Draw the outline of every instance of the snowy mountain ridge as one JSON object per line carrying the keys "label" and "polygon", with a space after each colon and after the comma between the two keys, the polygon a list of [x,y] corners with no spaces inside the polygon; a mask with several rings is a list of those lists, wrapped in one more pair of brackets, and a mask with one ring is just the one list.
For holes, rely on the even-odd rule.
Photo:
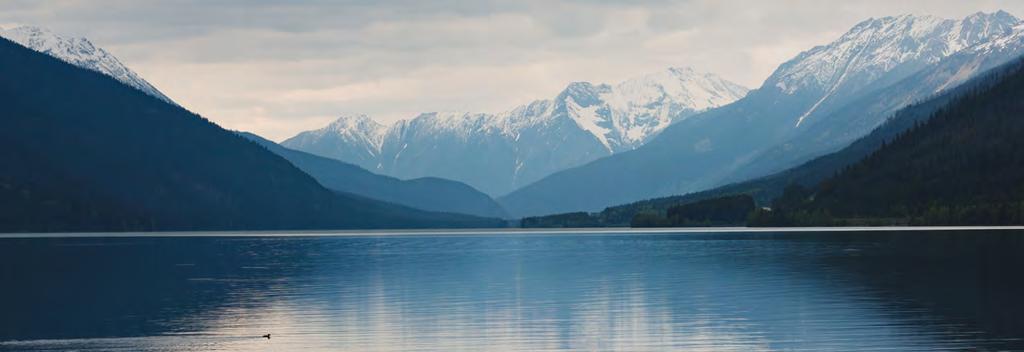
{"label": "snowy mountain ridge", "polygon": [[[304,132],[281,143],[287,147],[358,164],[368,169],[401,178],[436,176],[462,181],[491,194],[500,194],[559,170],[583,164],[597,158],[640,147],[670,125],[702,111],[729,103],[743,97],[749,90],[710,73],[701,73],[689,68],[674,67],[611,85],[573,82],[553,99],[537,100],[499,113],[431,112],[387,125],[376,122],[364,115],[343,116],[325,128]],[[494,183],[481,177],[477,181],[449,172],[452,168],[446,160],[452,155],[464,155],[462,159],[491,158],[487,161],[479,160],[481,167],[508,169],[508,175],[492,175]],[[487,151],[478,148],[487,148],[500,155],[486,155]],[[433,158],[435,165],[420,164]],[[443,149],[451,155],[435,155]]]}
{"label": "snowy mountain ridge", "polygon": [[10,29],[0,29],[0,36],[26,47],[60,59],[77,66],[99,72],[112,77],[125,84],[140,90],[152,96],[173,104],[174,102],[105,50],[96,46],[86,38],[78,37],[64,37],[43,28],[30,26],[21,26]]}
{"label": "snowy mountain ridge", "polygon": [[390,129],[415,125],[422,128],[450,131],[466,136],[476,133],[496,133],[514,139],[522,128],[542,123],[556,117],[558,107],[563,104],[569,107],[570,116],[582,129],[591,133],[613,152],[635,148],[679,118],[735,101],[745,95],[748,89],[709,73],[699,73],[690,68],[673,67],[666,70],[631,79],[612,86],[605,84],[596,85],[586,82],[570,83],[557,98],[545,100],[539,100],[496,114],[443,111],[420,114],[411,119],[385,124],[376,121],[364,114],[343,115],[324,128],[310,131],[310,135],[321,136],[332,133],[363,141],[379,152],[384,137]]}
{"label": "snowy mountain ridge", "polygon": [[869,19],[859,23],[832,43],[812,48],[783,64],[765,83],[764,87],[774,87],[789,95],[800,94],[801,91],[821,96],[796,120],[796,127],[835,95],[854,95],[869,89],[892,83],[900,76],[900,70],[909,74],[925,65],[933,64],[963,49],[1007,35],[1021,21],[1004,10],[992,13],[976,13],[961,19],[944,19],[932,16],[903,15]]}
{"label": "snowy mountain ridge", "polygon": [[584,84],[579,88],[590,88],[600,104],[582,104],[570,96],[571,116],[580,126],[594,135],[613,153],[637,148],[675,121],[705,110],[730,103],[746,95],[748,89],[709,73],[699,73],[688,67],[673,67],[668,69],[625,81],[613,86]]}

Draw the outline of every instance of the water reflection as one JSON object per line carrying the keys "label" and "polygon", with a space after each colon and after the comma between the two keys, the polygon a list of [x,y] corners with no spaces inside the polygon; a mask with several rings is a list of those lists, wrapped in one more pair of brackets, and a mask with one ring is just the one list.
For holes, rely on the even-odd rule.
{"label": "water reflection", "polygon": [[[0,350],[260,351],[283,350],[330,351],[617,351],[792,351],[1024,349],[1019,282],[1021,234],[975,233],[937,236],[918,234],[722,234],[655,236],[519,236],[240,238],[3,240],[0,253],[5,288],[0,295]],[[258,338],[269,331],[272,340]]]}

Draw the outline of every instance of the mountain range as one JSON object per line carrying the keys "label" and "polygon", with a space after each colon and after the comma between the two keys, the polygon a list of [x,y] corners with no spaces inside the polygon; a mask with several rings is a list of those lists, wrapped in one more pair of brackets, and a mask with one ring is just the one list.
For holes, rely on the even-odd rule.
{"label": "mountain range", "polygon": [[688,118],[670,126],[648,143],[638,148],[553,174],[499,199],[507,211],[517,216],[600,210],[605,207],[652,198],[696,192],[724,184],[777,172],[843,147],[880,125],[894,112],[907,105],[931,97],[1017,56],[1024,45],[1019,39],[1022,28],[1020,20],[1005,12],[978,13],[959,20],[907,15],[866,20],[858,24],[834,42],[813,48],[784,63],[757,89],[738,101]]}
{"label": "mountain range", "polygon": [[641,146],[669,126],[705,110],[730,103],[744,96],[749,90],[712,74],[698,72],[689,68],[670,68],[663,71],[635,78],[613,85],[582,82],[571,83],[554,98],[536,101],[497,114],[446,112],[426,113],[385,126],[364,115],[344,116],[322,129],[303,132],[281,143],[287,147],[356,164],[373,171],[400,178],[439,177],[463,182],[492,195],[501,195],[555,172]]}
{"label": "mountain range", "polygon": [[[598,213],[577,212],[525,218],[521,221],[523,227],[592,227],[629,226],[638,218],[666,218],[668,209],[681,205],[696,204],[707,200],[726,199],[736,196],[748,196],[760,206],[769,207],[782,198],[788,189],[812,190],[847,169],[870,157],[888,144],[929,121],[932,117],[950,109],[950,105],[959,104],[967,96],[992,90],[994,86],[1020,75],[1024,62],[1019,55],[1018,58],[976,76],[929,99],[914,103],[897,111],[886,122],[863,137],[836,152],[821,156],[795,167],[770,175],[694,193],[645,200],[606,208]],[[766,219],[761,219],[763,225],[795,225],[790,219],[780,223],[763,223]],[[974,107],[958,114],[966,115],[978,108]],[[1012,166],[1007,166],[1005,172],[1013,176]],[[921,155],[928,155],[930,151],[920,151]]]}
{"label": "mountain range", "polygon": [[[679,66],[612,85],[574,82],[551,99],[538,100],[500,113],[430,112],[385,126],[366,115],[344,115],[322,129],[303,132],[279,144],[249,133],[226,131],[180,107],[107,52],[83,38],[63,37],[40,28],[22,27],[0,31],[4,67],[0,96],[7,109],[0,162],[18,166],[0,175],[0,203],[5,231],[264,229],[503,226],[496,218],[568,213],[561,217],[582,224],[620,224],[645,209],[745,193],[763,205],[781,195],[783,208],[808,210],[786,202],[829,192],[782,194],[793,183],[813,188],[845,167],[867,168],[857,161],[932,115],[942,116],[945,104],[987,87],[979,75],[1024,55],[1024,22],[1003,11],[954,19],[908,15],[868,19],[830,43],[811,48],[779,66],[759,88],[751,91],[711,74]],[[598,217],[584,213],[605,209]],[[880,189],[893,186],[877,179]],[[838,208],[833,202],[815,208]]]}
{"label": "mountain range", "polygon": [[503,226],[503,221],[462,215],[428,212],[327,189],[285,159],[174,104],[169,103],[120,82],[103,73],[80,67],[0,38],[0,104],[4,112],[0,121],[0,165],[5,165],[0,174],[0,232],[228,230],[260,230],[425,227],[480,227]]}

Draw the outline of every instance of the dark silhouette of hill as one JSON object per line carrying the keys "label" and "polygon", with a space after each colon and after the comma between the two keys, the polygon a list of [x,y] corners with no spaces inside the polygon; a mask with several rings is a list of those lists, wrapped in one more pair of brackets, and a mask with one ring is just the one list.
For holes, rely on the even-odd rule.
{"label": "dark silhouette of hill", "polygon": [[465,227],[500,226],[501,221],[460,215],[427,212],[328,190],[284,159],[180,107],[168,104],[97,72],[79,68],[5,40],[0,40],[0,217],[0,232],[54,231],[239,230],[442,227],[450,226]]}

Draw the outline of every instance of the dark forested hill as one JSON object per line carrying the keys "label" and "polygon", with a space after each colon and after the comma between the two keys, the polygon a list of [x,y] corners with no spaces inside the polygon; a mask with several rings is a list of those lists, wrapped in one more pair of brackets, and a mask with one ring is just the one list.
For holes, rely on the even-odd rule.
{"label": "dark forested hill", "polygon": [[328,190],[286,160],[186,110],[154,98],[102,74],[79,68],[0,38],[0,231],[80,231],[369,228],[460,226],[496,226],[501,222],[466,216],[425,212]]}
{"label": "dark forested hill", "polygon": [[672,227],[731,226],[744,225],[756,205],[752,197],[746,194],[735,194],[715,197],[699,197],[690,196],[670,197],[648,200],[607,208],[597,213],[577,212],[522,218],[519,226],[526,228],[569,227]]}
{"label": "dark forested hill", "polygon": [[485,194],[461,182],[432,177],[409,180],[402,180],[392,177],[375,174],[360,167],[337,160],[287,148],[251,133],[239,132],[242,136],[263,146],[272,152],[283,157],[300,169],[313,177],[324,186],[330,189],[350,193],[425,210],[466,214],[487,217],[504,217],[505,213],[495,201]]}
{"label": "dark forested hill", "polygon": [[654,212],[645,212],[636,214],[629,224],[633,227],[664,227],[668,226],[676,227],[711,226],[732,226],[745,224],[749,216],[755,209],[755,203],[749,195],[736,195],[702,200],[695,202],[671,206],[666,210],[664,215]]}
{"label": "dark forested hill", "polygon": [[967,91],[936,111],[926,122],[916,122],[914,126],[894,138],[866,157],[810,188],[794,185],[773,202],[772,211],[759,213],[755,225],[816,225],[878,223],[942,224],[1024,224],[1024,99],[1024,65],[1017,61],[990,76],[991,84]]}

